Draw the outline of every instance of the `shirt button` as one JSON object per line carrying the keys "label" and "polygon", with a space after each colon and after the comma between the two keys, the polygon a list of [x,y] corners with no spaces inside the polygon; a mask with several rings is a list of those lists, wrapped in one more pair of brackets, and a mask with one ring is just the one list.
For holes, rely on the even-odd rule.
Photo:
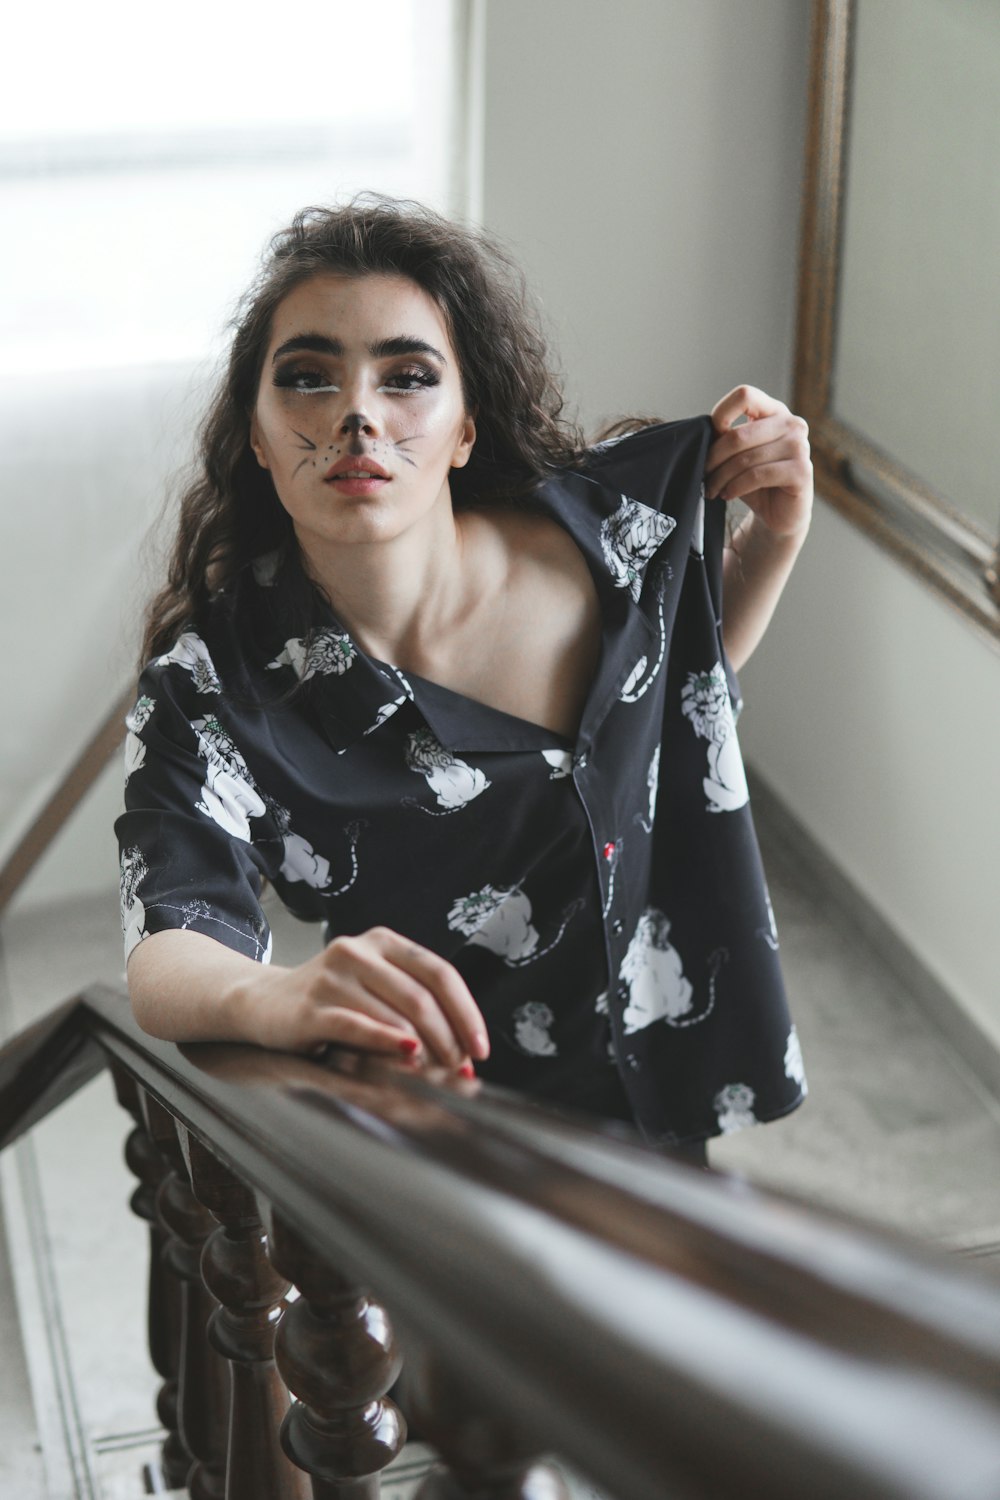
{"label": "shirt button", "polygon": [[612,931],[615,935],[620,935],[623,930],[623,923],[618,919],[616,919],[611,923]]}

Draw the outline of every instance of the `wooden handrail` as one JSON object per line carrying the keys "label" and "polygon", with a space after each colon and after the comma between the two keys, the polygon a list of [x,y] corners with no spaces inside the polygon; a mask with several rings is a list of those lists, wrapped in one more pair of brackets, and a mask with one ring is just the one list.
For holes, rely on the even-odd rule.
{"label": "wooden handrail", "polygon": [[106,1065],[106,1056],[91,1035],[86,1007],[77,999],[71,999],[56,1007],[44,1017],[14,1036],[0,1048],[0,1149],[10,1143],[71,1096]]}
{"label": "wooden handrail", "polygon": [[125,736],[124,719],[134,700],[134,690],[130,688],[116,702],[74,760],[43,807],[0,867],[0,913],[6,907],[117,750]]}
{"label": "wooden handrail", "polygon": [[23,1070],[46,1056],[48,1098],[57,1097],[52,1064],[62,1047],[82,1078],[96,1047],[162,1105],[298,1233],[304,1246],[373,1286],[405,1332],[432,1349],[488,1403],[618,1497],[659,1500],[665,1495],[873,1500],[993,1500],[1000,1492],[1000,1287],[968,1268],[869,1227],[676,1164],[491,1088],[341,1053],[329,1066],[247,1047],[163,1044],[138,1031],[122,992],[97,985],[20,1049],[20,1065],[0,1052],[0,1116],[6,1141],[40,1109],[25,1102]]}

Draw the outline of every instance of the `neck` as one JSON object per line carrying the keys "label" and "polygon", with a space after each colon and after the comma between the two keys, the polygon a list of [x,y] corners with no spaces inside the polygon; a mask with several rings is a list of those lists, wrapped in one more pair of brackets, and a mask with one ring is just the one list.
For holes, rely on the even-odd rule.
{"label": "neck", "polygon": [[322,548],[302,547],[305,570],[322,587],[338,617],[353,638],[368,655],[414,671],[434,641],[439,639],[462,613],[469,583],[463,565],[464,535],[449,506],[429,520],[428,526],[418,532],[416,528],[390,540]]}

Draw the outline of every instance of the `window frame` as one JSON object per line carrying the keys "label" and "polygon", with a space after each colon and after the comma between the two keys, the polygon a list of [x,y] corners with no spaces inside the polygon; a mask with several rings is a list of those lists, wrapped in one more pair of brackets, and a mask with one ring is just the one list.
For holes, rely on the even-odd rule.
{"label": "window frame", "polygon": [[814,0],[811,64],[796,329],[794,377],[794,407],[809,423],[818,494],[830,505],[901,562],[970,624],[981,639],[1000,651],[1000,537],[990,535],[981,523],[965,514],[953,498],[941,494],[870,439],[833,414],[833,377],[839,314],[840,267],[847,187],[846,162],[851,119],[851,87],[857,0]]}

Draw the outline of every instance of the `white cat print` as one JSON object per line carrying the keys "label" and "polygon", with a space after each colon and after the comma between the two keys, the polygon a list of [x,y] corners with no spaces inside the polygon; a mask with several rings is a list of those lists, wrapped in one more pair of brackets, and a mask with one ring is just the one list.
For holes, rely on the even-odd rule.
{"label": "white cat print", "polygon": [[421,729],[407,736],[405,752],[406,764],[410,770],[425,776],[428,786],[434,793],[438,806],[447,813],[457,812],[489,788],[490,783],[483,772],[456,757],[442,746],[432,732]]}
{"label": "white cat print", "polygon": [[686,1015],[692,1007],[693,987],[684,974],[681,957],[669,941],[670,923],[663,913],[648,907],[643,913],[621,964],[618,977],[628,988],[628,998],[623,1017],[625,1034],[634,1033],[660,1020],[673,1019]]}
{"label": "white cat print", "polygon": [[708,673],[688,673],[688,680],[681,693],[681,708],[699,737],[708,741],[708,774],[702,782],[710,812],[730,812],[747,805],[749,795],[726,676],[721,663],[716,662]]}

